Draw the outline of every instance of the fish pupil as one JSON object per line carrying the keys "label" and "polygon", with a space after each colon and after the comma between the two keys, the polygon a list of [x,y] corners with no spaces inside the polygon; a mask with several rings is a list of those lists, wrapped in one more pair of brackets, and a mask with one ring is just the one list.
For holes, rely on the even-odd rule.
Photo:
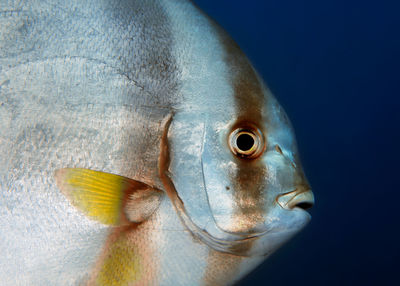
{"label": "fish pupil", "polygon": [[254,159],[259,157],[262,153],[264,148],[264,144],[263,137],[261,133],[258,129],[251,127],[244,128],[240,127],[231,132],[228,143],[232,153],[236,156],[243,159]]}
{"label": "fish pupil", "polygon": [[254,139],[251,135],[244,133],[246,134],[240,134],[237,138],[236,144],[238,148],[242,151],[247,151],[251,149],[254,145]]}

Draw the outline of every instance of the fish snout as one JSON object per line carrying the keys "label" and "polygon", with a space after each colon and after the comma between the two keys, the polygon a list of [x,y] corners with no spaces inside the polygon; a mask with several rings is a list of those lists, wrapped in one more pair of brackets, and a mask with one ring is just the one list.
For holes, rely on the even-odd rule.
{"label": "fish snout", "polygon": [[293,191],[279,195],[276,200],[279,205],[284,209],[291,210],[295,208],[301,208],[299,209],[307,210],[311,208],[314,204],[314,196],[312,191],[308,188],[300,187],[301,188],[297,188]]}

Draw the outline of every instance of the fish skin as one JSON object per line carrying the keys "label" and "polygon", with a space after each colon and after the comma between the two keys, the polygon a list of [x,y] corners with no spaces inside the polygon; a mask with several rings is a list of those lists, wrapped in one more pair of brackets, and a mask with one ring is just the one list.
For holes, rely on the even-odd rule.
{"label": "fish skin", "polygon": [[[284,112],[242,53],[221,29],[188,1],[92,1],[0,1],[0,185],[0,285],[229,285],[239,280],[306,224],[310,217],[299,209],[286,209],[275,201],[295,188],[309,195],[309,188],[299,161],[292,129]],[[73,206],[57,187],[54,175],[56,170],[68,167],[92,169],[127,177],[165,192],[156,211],[145,222],[111,227],[89,218]],[[226,144],[227,134],[243,121],[255,123],[264,135],[267,143],[263,157],[252,163],[235,158]],[[252,173],[246,169],[258,165],[250,196],[246,193]],[[251,243],[235,243],[247,234],[260,235],[267,231],[264,235],[250,239]],[[227,186],[219,182],[228,183],[233,192],[219,192]],[[229,247],[219,244],[218,239],[227,239]],[[165,184],[169,179],[172,185],[169,189]],[[282,152],[275,151],[278,144]]]}

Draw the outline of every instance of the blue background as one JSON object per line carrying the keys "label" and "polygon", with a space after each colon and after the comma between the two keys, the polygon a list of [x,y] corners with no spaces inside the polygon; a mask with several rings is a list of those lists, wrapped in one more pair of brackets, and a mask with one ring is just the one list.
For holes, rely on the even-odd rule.
{"label": "blue background", "polygon": [[389,1],[325,0],[321,1],[253,0],[237,0],[225,1],[197,0],[196,3],[229,32],[249,57],[289,115],[295,128],[303,164],[316,198],[316,205],[311,211],[313,219],[306,229],[272,256],[254,272],[238,285],[399,285],[399,259],[400,159],[399,153],[400,141],[399,115],[400,77],[400,1]]}

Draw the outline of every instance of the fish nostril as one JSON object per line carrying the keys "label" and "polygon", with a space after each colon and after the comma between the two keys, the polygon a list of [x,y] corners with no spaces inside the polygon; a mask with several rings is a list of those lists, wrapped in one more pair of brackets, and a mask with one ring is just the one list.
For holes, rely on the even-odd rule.
{"label": "fish nostril", "polygon": [[275,145],[275,150],[282,155],[283,155],[283,152],[280,146],[279,145]]}
{"label": "fish nostril", "polygon": [[312,208],[313,207],[313,203],[309,202],[301,202],[297,204],[294,206],[300,208],[304,210],[308,210]]}

